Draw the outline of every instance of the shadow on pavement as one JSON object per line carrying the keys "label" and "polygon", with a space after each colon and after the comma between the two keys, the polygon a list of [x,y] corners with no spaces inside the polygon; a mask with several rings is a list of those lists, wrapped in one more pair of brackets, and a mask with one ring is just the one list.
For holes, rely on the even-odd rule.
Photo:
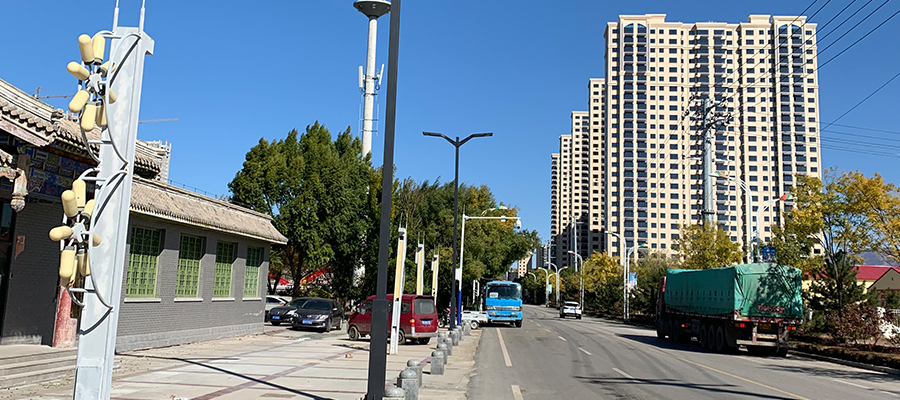
{"label": "shadow on pavement", "polygon": [[[742,389],[735,385],[711,384],[704,384],[685,382],[669,379],[648,379],[615,377],[611,378],[576,376],[574,378],[588,383],[600,385],[609,385],[613,384],[624,385],[639,385],[669,387],[677,387],[720,394],[729,394],[743,396],[751,395],[746,390]],[[753,393],[751,397],[756,398],[779,400],[793,400],[793,397],[786,397],[757,393]]]}
{"label": "shadow on pavement", "polygon": [[[883,373],[867,371],[856,371],[830,367],[826,365],[821,366],[817,365],[766,365],[762,368],[767,368],[771,370],[804,374],[822,377],[841,379],[859,379],[867,382],[888,383],[900,383],[900,377],[895,376]],[[895,390],[890,392],[900,396],[900,390]]]}
{"label": "shadow on pavement", "polygon": [[202,367],[257,383],[263,385],[264,385],[290,393],[307,397],[316,400],[332,400],[332,399],[318,396],[298,390],[287,387],[260,379],[248,376],[221,368],[195,361],[194,359],[174,357],[165,357],[145,355],[139,355],[123,354],[122,356],[154,359],[175,361],[179,361],[188,364]]}
{"label": "shadow on pavement", "polygon": [[677,343],[651,336],[624,334],[616,334],[616,336],[626,339],[646,344],[663,349],[677,350],[701,353],[707,353],[716,354],[700,347],[694,342]]}

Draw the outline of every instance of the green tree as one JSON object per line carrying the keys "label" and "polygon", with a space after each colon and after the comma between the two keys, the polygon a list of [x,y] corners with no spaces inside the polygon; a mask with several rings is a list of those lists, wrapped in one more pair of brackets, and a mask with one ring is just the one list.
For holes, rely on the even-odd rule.
{"label": "green tree", "polygon": [[353,270],[362,262],[372,262],[370,257],[377,240],[369,228],[376,223],[378,202],[370,194],[373,175],[369,159],[360,157],[361,143],[350,135],[349,128],[338,135],[334,142],[327,128],[316,122],[301,135],[294,129],[285,139],[269,142],[263,139],[247,153],[243,167],[229,185],[233,202],[270,215],[277,229],[289,239],[287,245],[278,258],[295,282],[293,295],[300,295],[300,285],[296,284],[303,276],[321,269],[328,269],[332,292],[344,299],[355,295],[352,291]]}
{"label": "green tree", "polygon": [[677,257],[657,252],[651,252],[637,259],[631,266],[631,270],[637,274],[637,287],[632,290],[631,310],[635,313],[639,313],[652,316],[655,312],[656,303],[658,296],[657,289],[660,279],[666,275],[667,270],[681,267]]}
{"label": "green tree", "polygon": [[743,257],[740,247],[737,243],[732,241],[726,232],[717,226],[711,227],[704,225],[682,225],[680,231],[680,235],[676,241],[677,249],[682,261],[680,266],[685,269],[706,269],[726,267],[740,262]]}

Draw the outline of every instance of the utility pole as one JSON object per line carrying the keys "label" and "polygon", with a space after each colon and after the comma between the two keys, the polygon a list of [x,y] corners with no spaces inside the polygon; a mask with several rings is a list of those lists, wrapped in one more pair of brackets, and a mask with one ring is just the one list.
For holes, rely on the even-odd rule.
{"label": "utility pole", "polygon": [[704,181],[703,206],[702,210],[704,221],[709,228],[715,225],[715,211],[714,206],[715,200],[713,190],[714,184],[712,175],[714,171],[713,153],[714,149],[713,140],[714,131],[709,121],[709,114],[711,106],[711,102],[708,97],[704,97],[701,101],[702,122],[703,134],[703,171]]}
{"label": "utility pole", "polygon": [[368,39],[366,65],[365,72],[360,66],[360,87],[363,91],[364,99],[364,107],[362,141],[363,146],[362,151],[363,158],[371,152],[372,140],[372,132],[374,99],[376,95],[376,82],[380,80],[381,74],[375,74],[375,56],[377,32],[377,19],[381,16],[389,12],[391,8],[391,3],[385,0],[358,0],[354,2],[354,7],[368,18]]}

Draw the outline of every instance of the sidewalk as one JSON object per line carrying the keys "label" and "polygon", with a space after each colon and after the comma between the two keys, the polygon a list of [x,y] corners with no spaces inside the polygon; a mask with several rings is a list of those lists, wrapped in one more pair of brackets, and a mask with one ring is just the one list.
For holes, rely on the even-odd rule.
{"label": "sidewalk", "polygon": [[[118,368],[114,371],[112,399],[125,400],[170,400],[173,396],[196,400],[221,399],[324,399],[355,400],[364,397],[366,390],[369,340],[350,342],[345,332],[315,333],[271,328],[266,334],[216,340],[171,347],[126,353],[116,357]],[[468,382],[474,368],[474,357],[482,331],[476,330],[453,349],[453,354],[443,376],[430,376],[430,355],[435,347],[434,339],[427,345],[405,345],[399,347],[400,354],[388,356],[386,384],[393,384],[410,359],[422,361],[424,386],[420,390],[420,399],[465,399]],[[56,400],[71,399],[74,380],[66,379],[0,391],[0,399]]]}

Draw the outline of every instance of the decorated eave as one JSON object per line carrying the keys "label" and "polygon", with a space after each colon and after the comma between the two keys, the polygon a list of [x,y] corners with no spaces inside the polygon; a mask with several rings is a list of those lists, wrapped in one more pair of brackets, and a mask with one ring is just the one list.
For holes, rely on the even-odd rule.
{"label": "decorated eave", "polygon": [[259,240],[274,244],[286,244],[288,239],[276,229],[268,215],[250,210],[224,201],[205,196],[158,181],[134,177],[131,200],[131,208],[132,212],[170,221]]}
{"label": "decorated eave", "polygon": [[[65,118],[65,113],[60,109],[55,109],[51,106],[31,96],[0,78],[0,129],[7,132],[20,140],[38,147],[50,146],[85,158],[90,158],[84,147],[84,141],[78,124]],[[161,167],[157,161],[136,151],[135,160],[136,173],[145,176],[154,176],[159,173]],[[101,131],[96,128],[86,134],[88,140],[101,140]],[[91,146],[95,153],[99,151],[99,146],[95,144]],[[146,146],[139,140],[137,146]]]}

